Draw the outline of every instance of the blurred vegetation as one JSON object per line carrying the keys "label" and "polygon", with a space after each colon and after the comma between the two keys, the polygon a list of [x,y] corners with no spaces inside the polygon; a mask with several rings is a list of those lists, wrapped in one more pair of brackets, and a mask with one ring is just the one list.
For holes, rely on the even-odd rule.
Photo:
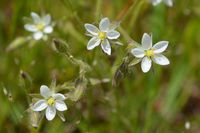
{"label": "blurred vegetation", "polygon": [[[25,133],[30,132],[34,133],[39,132],[54,133],[58,132],[89,133],[154,133],[196,133],[200,132],[200,74],[199,68],[200,64],[200,0],[174,0],[174,6],[170,8],[163,4],[154,7],[145,0],[1,0],[0,5],[0,109],[0,133]],[[30,107],[27,98],[27,93],[39,93],[39,88],[42,84],[51,85],[52,77],[56,76],[57,84],[61,84],[67,81],[74,81],[79,74],[79,69],[62,55],[56,52],[53,48],[52,41],[55,37],[66,41],[73,56],[89,64],[93,69],[86,74],[93,82],[99,83],[89,84],[82,98],[75,103],[66,100],[69,109],[64,114],[67,121],[63,123],[58,117],[50,122],[44,119],[39,129],[33,128],[29,123],[29,116],[26,110]],[[145,32],[153,34],[154,43],[161,40],[166,40],[170,42],[168,50],[166,54],[169,57],[171,64],[165,67],[154,65],[154,70],[146,74],[142,73],[139,63],[131,68],[117,86],[112,86],[112,79],[116,70],[122,62],[127,53],[127,48],[128,44],[132,39],[140,43],[142,35]],[[124,46],[112,45],[112,56],[108,56],[103,53],[99,47],[91,51],[87,51],[86,46],[89,39],[85,34],[84,23],[92,23],[97,24],[102,17],[107,17],[114,21],[120,21],[121,23],[118,29],[122,35],[119,40]],[[25,37],[31,34],[24,29],[25,20],[24,17],[29,17],[32,11],[40,14],[44,14],[48,13],[52,15],[52,19],[55,23],[54,31],[46,42],[42,41],[25,41],[23,46],[14,49],[10,51],[6,50],[9,44],[18,37]],[[28,83],[24,83],[22,79],[22,71],[28,76]],[[186,122],[190,122],[191,128],[187,130],[185,127]]]}

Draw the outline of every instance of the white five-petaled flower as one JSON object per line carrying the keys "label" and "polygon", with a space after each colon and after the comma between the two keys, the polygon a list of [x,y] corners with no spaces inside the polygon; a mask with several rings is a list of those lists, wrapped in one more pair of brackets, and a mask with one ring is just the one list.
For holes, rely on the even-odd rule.
{"label": "white five-petaled flower", "polygon": [[29,24],[25,24],[24,27],[27,31],[33,32],[33,37],[35,40],[39,40],[43,38],[43,36],[44,38],[46,34],[49,34],[53,32],[53,27],[51,23],[51,16],[49,14],[42,17],[41,17],[37,14],[33,12],[31,12],[31,16],[33,20],[33,23]]}
{"label": "white five-petaled flower", "polygon": [[54,119],[54,118],[56,114],[56,110],[60,111],[64,111],[67,110],[67,107],[64,101],[65,100],[65,96],[64,95],[59,93],[55,93],[51,91],[50,90],[47,86],[43,85],[40,88],[40,94],[45,98],[38,101],[33,105],[32,109],[37,112],[46,109],[45,115],[46,115],[47,120],[49,120],[49,121],[53,119]]}
{"label": "white five-petaled flower", "polygon": [[170,7],[174,6],[173,5],[173,1],[171,0],[150,0],[151,3],[155,6],[162,2],[162,1],[167,5]]}
{"label": "white five-petaled flower", "polygon": [[142,46],[137,48],[133,48],[131,51],[131,52],[136,58],[140,58],[142,60],[141,65],[142,71],[146,73],[147,72],[150,70],[152,63],[152,61],[156,63],[157,64],[162,65],[166,65],[170,64],[169,60],[163,55],[161,53],[165,51],[167,49],[168,45],[168,41],[161,41],[157,43],[153,46],[152,45],[152,36],[151,36],[146,33],[144,33],[142,39]]}
{"label": "white five-petaled flower", "polygon": [[118,27],[112,28],[111,29],[111,25],[110,22],[108,18],[104,18],[100,21],[99,26],[99,28],[98,28],[95,26],[91,24],[85,24],[85,27],[86,29],[92,37],[89,41],[87,47],[88,50],[92,50],[94,48],[99,45],[101,45],[102,50],[109,55],[111,55],[111,48],[110,44],[108,40],[117,39],[120,35],[120,33],[114,29]]}

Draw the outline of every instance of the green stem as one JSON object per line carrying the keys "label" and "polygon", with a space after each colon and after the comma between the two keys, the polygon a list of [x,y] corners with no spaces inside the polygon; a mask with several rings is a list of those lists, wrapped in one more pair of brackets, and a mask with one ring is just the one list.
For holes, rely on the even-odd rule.
{"label": "green stem", "polygon": [[133,29],[133,25],[134,26],[137,19],[140,13],[143,6],[146,1],[147,0],[141,0],[137,2],[135,8],[135,9],[132,16],[130,22],[129,20],[130,24],[129,22],[129,27],[132,27],[128,29],[132,30]]}
{"label": "green stem", "polygon": [[96,15],[96,21],[98,21],[100,17],[101,12],[102,0],[97,0],[96,5],[96,12],[95,17]]}
{"label": "green stem", "polygon": [[128,3],[129,6],[130,2],[129,4],[130,1],[128,1],[126,5],[125,6],[125,10],[122,14],[118,15],[120,16],[118,20],[123,21],[125,19],[126,19],[127,16],[131,13],[135,6],[138,0],[135,0],[135,2],[131,2],[131,4],[128,8],[127,10],[126,7]]}
{"label": "green stem", "polygon": [[153,117],[152,119],[153,115],[152,117],[153,112],[153,108],[154,102],[157,97],[156,98],[157,91],[155,83],[157,77],[155,75],[151,74],[148,80],[153,79],[153,82],[152,80],[148,82],[146,89],[147,87],[147,92],[148,96],[147,101],[147,105],[145,114],[145,118],[146,118],[144,122],[144,124],[143,133],[149,133],[152,125],[153,123]]}
{"label": "green stem", "polygon": [[75,10],[71,1],[72,0],[61,0],[61,1],[68,10],[69,8],[71,12],[74,16],[77,21],[81,26],[82,28],[83,23],[79,16],[77,14],[76,10]]}

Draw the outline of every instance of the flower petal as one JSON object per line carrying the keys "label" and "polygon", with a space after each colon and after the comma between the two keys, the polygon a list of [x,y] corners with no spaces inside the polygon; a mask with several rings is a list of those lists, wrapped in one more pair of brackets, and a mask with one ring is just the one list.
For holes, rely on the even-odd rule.
{"label": "flower petal", "polygon": [[40,88],[40,93],[44,98],[48,98],[52,96],[52,92],[50,90],[46,85],[42,85]]}
{"label": "flower petal", "polygon": [[143,58],[145,54],[145,51],[141,48],[135,48],[131,50],[131,52],[135,57],[139,58]]}
{"label": "flower petal", "polygon": [[57,100],[55,104],[56,109],[59,111],[63,111],[67,110],[67,107],[65,103],[64,102],[64,101]]}
{"label": "flower petal", "polygon": [[159,4],[162,0],[150,0],[153,5],[155,6]]}
{"label": "flower petal", "polygon": [[142,39],[142,47],[146,50],[150,49],[152,46],[152,37],[146,33],[144,33]]}
{"label": "flower petal", "polygon": [[24,25],[24,27],[27,31],[36,32],[37,30],[36,26],[31,24],[28,24]]}
{"label": "flower petal", "polygon": [[53,99],[54,98],[57,100],[65,100],[66,99],[64,95],[60,93],[57,93],[53,95]]}
{"label": "flower petal", "polygon": [[171,0],[163,0],[165,4],[169,6],[170,7],[174,6],[173,5],[173,1]]}
{"label": "flower petal", "polygon": [[46,34],[51,33],[52,33],[53,29],[53,27],[51,26],[46,26],[44,29],[44,33],[48,33]]}
{"label": "flower petal", "polygon": [[84,25],[87,31],[91,34],[95,36],[97,36],[99,31],[99,29],[95,26],[91,24],[86,24]]}
{"label": "flower petal", "polygon": [[120,22],[119,21],[115,21],[115,22],[110,23],[109,30],[115,30],[118,26],[119,28]]}
{"label": "flower petal", "polygon": [[106,32],[108,31],[110,26],[110,22],[108,18],[104,18],[100,21],[99,28],[100,30]]}
{"label": "flower petal", "polygon": [[142,60],[141,67],[143,72],[145,73],[149,71],[151,67],[152,63],[151,59],[147,57],[144,57]]}
{"label": "flower petal", "polygon": [[158,54],[154,55],[154,57],[152,59],[154,62],[160,65],[166,65],[170,64],[169,60],[163,55],[161,54]]}
{"label": "flower petal", "polygon": [[88,43],[87,48],[89,50],[91,50],[100,44],[101,40],[96,37],[94,37],[90,39]]}
{"label": "flower petal", "polygon": [[33,35],[33,37],[35,40],[39,40],[43,37],[43,33],[41,31],[37,31],[39,32],[35,32]]}
{"label": "flower petal", "polygon": [[161,53],[167,49],[168,45],[168,41],[161,41],[157,43],[153,46],[154,53]]}
{"label": "flower petal", "polygon": [[113,30],[109,31],[108,30],[107,35],[108,39],[117,39],[120,35],[121,34],[117,31]]}
{"label": "flower petal", "polygon": [[54,120],[54,118],[56,114],[56,108],[53,106],[48,106],[46,110],[46,116],[47,120],[51,121],[53,118]]}
{"label": "flower petal", "polygon": [[31,12],[31,16],[32,16],[34,22],[37,23],[41,22],[41,18],[40,17],[37,13],[33,12]]}
{"label": "flower petal", "polygon": [[104,39],[101,44],[102,50],[109,55],[111,55],[111,47],[109,41],[106,39]]}
{"label": "flower petal", "polygon": [[49,25],[51,21],[51,16],[49,14],[47,15],[42,18],[46,25]]}
{"label": "flower petal", "polygon": [[48,106],[45,100],[40,100],[38,101],[34,104],[32,109],[34,110],[32,111],[42,111],[43,110]]}

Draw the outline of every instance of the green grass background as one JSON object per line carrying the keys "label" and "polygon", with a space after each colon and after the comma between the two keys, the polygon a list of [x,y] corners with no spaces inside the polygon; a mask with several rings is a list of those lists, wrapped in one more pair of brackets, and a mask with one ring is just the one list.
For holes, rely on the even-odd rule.
{"label": "green grass background", "polygon": [[[30,132],[35,133],[39,132],[44,133],[80,133],[182,133],[196,133],[200,132],[200,31],[200,0],[174,0],[174,6],[170,8],[163,4],[154,7],[149,3],[144,0],[1,0],[0,3],[0,106],[0,133],[26,133]],[[74,103],[67,100],[68,110],[64,114],[67,121],[63,123],[57,116],[53,121],[49,122],[44,119],[39,130],[32,127],[29,123],[29,118],[26,111],[29,107],[26,92],[33,93],[39,93],[39,88],[42,84],[51,85],[52,75],[56,75],[57,83],[61,84],[66,81],[73,81],[78,75],[78,68],[52,49],[52,38],[61,38],[67,42],[73,55],[91,65],[92,69],[87,75],[90,78],[95,78],[101,80],[105,78],[112,78],[116,69],[120,64],[127,51],[126,47],[131,38],[140,43],[143,32],[152,33],[154,43],[161,40],[165,40],[170,41],[168,51],[164,54],[170,59],[171,65],[163,67],[154,64],[154,70],[146,74],[142,73],[139,63],[133,67],[128,74],[117,87],[113,87],[110,82],[93,85],[88,86],[83,96],[79,101]],[[112,45],[112,56],[108,56],[103,53],[99,46],[91,51],[87,51],[86,46],[89,39],[85,34],[84,23],[92,23],[97,24],[102,17],[107,17],[114,21],[121,21],[121,25],[118,29],[121,33],[120,41],[124,46]],[[8,52],[5,50],[11,42],[18,37],[31,35],[22,27],[25,23],[24,17],[29,17],[32,11],[42,14],[50,13],[55,24],[54,31],[46,42],[39,41],[31,45],[29,40],[21,47]],[[24,71],[31,77],[32,85],[24,86],[20,76],[20,71]],[[186,131],[185,124],[188,120],[192,127]],[[4,94],[7,89],[8,95]]]}

